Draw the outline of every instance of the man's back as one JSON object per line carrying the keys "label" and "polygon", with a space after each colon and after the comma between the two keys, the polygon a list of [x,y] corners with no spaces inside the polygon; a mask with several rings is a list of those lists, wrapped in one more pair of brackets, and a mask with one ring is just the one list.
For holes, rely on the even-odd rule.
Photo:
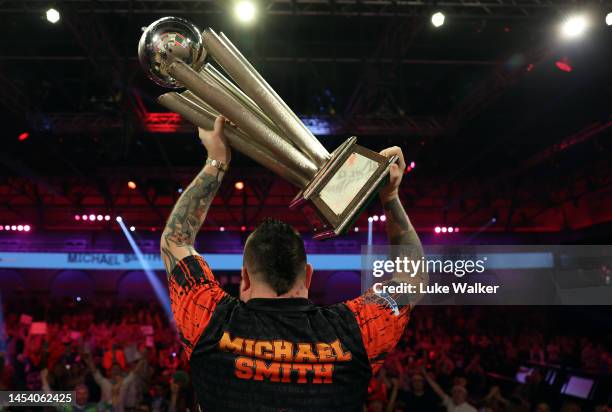
{"label": "man's back", "polygon": [[[194,386],[202,410],[360,410],[367,393],[368,379],[381,367],[388,352],[394,348],[408,321],[410,306],[397,303],[395,295],[378,296],[371,291],[353,300],[327,308],[317,308],[307,300],[314,269],[308,262],[303,239],[293,227],[275,219],[266,219],[246,238],[238,301],[223,291],[204,260],[194,248],[195,238],[204,221],[231,159],[231,151],[223,131],[225,120],[219,115],[212,131],[199,130],[201,140],[207,150],[208,158],[202,170],[183,192],[170,214],[160,240],[160,250],[167,274],[173,314],[185,351],[191,362]],[[389,244],[405,246],[399,253],[418,261],[422,256],[422,247],[399,199],[398,190],[406,165],[400,148],[394,147],[382,150],[381,155],[398,159],[390,168],[388,181],[378,191],[385,212]],[[423,273],[408,276],[395,273],[390,282],[423,282]]]}
{"label": "man's back", "polygon": [[408,320],[409,308],[396,315],[383,301],[377,302],[373,296],[367,303],[364,297],[327,307],[317,307],[305,298],[251,299],[245,304],[222,291],[203,259],[198,256],[190,256],[181,261],[170,278],[173,302],[178,326],[189,353],[195,389],[200,403],[207,410],[361,410],[367,394],[367,386],[373,371],[380,367],[387,352],[393,348]]}

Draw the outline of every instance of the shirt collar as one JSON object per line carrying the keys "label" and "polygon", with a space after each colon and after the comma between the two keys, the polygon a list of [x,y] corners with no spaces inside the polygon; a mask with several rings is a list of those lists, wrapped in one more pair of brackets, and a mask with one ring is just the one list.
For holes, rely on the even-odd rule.
{"label": "shirt collar", "polygon": [[316,308],[313,302],[306,298],[252,298],[245,304],[247,308],[255,310],[270,311],[306,311],[313,310]]}

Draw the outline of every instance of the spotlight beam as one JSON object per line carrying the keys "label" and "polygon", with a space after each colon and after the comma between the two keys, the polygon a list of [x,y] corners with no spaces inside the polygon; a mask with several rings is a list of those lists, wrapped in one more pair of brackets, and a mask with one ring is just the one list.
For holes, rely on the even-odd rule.
{"label": "spotlight beam", "polygon": [[139,261],[146,275],[148,281],[152,287],[157,298],[164,310],[170,321],[173,322],[173,316],[169,299],[168,294],[146,260],[145,260],[142,252],[136,243],[133,237],[127,228],[123,219],[118,217],[116,220],[128,241]]}

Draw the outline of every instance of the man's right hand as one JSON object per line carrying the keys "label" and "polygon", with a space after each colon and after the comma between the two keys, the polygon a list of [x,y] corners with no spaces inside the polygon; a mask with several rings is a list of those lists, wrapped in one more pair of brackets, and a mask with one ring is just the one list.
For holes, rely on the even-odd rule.
{"label": "man's right hand", "polygon": [[224,132],[225,123],[229,121],[222,116],[218,116],[215,121],[213,130],[206,130],[199,127],[199,137],[207,152],[209,158],[229,164],[231,160],[231,152],[229,144]]}

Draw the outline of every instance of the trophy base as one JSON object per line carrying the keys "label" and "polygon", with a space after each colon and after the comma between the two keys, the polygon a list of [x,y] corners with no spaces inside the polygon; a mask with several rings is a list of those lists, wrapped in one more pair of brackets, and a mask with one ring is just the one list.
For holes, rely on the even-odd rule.
{"label": "trophy base", "polygon": [[346,232],[351,226],[365,207],[372,201],[379,189],[384,183],[392,164],[397,160],[397,155],[389,158],[356,144],[356,137],[351,137],[335,150],[328,161],[317,173],[309,184],[297,194],[290,204],[290,209],[299,209],[304,213],[313,228],[313,238],[319,240],[334,237]]}

